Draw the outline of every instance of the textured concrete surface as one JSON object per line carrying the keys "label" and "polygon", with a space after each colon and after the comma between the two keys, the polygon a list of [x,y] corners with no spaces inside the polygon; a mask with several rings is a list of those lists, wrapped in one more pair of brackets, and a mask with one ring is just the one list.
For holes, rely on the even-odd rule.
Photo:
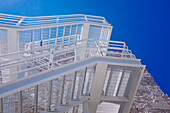
{"label": "textured concrete surface", "polygon": [[138,89],[136,95],[134,99],[133,105],[132,105],[130,113],[170,113],[170,99],[167,94],[164,94],[164,93],[160,88],[155,82],[152,76],[146,71],[147,72],[145,72]]}

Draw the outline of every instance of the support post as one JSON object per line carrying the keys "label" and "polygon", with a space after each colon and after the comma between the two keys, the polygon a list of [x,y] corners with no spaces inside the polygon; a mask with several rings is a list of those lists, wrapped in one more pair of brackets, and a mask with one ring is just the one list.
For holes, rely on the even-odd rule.
{"label": "support post", "polygon": [[61,98],[60,103],[62,106],[63,100],[64,89],[65,81],[65,74],[62,78],[62,82],[61,91]]}
{"label": "support post", "polygon": [[18,113],[22,113],[22,91],[20,91],[18,97],[19,105],[18,109]]}
{"label": "support post", "polygon": [[88,102],[86,101],[82,103],[83,107],[83,113],[91,113],[89,111]]}
{"label": "support post", "polygon": [[[81,33],[81,35],[80,40],[87,39],[88,39],[88,37],[90,25],[89,23],[84,23]],[[80,58],[80,59],[84,59],[86,55],[85,56],[86,50],[85,49],[87,48],[83,49],[85,50],[77,51],[78,54],[79,52]],[[82,46],[83,44],[87,45],[87,41],[83,42],[81,42]]]}
{"label": "support post", "polygon": [[35,88],[35,102],[34,109],[34,113],[37,113],[38,109],[38,85],[36,85]]}
{"label": "support post", "polygon": [[0,113],[3,113],[3,98],[0,98]]}
{"label": "support post", "polygon": [[52,110],[51,109],[51,102],[52,90],[52,80],[50,81],[49,92],[48,105],[48,111]]}
{"label": "support post", "polygon": [[102,62],[98,62],[96,67],[95,74],[92,85],[90,96],[90,100],[88,100],[88,103],[89,113],[96,113],[97,107],[100,101],[101,94],[103,87],[104,82],[107,69],[107,64]]}
{"label": "support post", "polygon": [[[13,29],[8,29],[7,32],[8,47],[8,53],[14,52],[18,52],[19,46],[19,40],[18,31]],[[14,67],[10,69],[10,73],[15,72],[19,71],[18,70],[18,67]],[[14,74],[10,76],[11,81],[12,80],[17,79],[18,75],[19,74]],[[18,55],[13,55],[8,58],[10,59],[14,59],[18,58]]]}
{"label": "support post", "polygon": [[77,76],[77,71],[74,72],[74,77],[72,90],[71,99],[75,100],[74,99],[74,93],[75,87]]}
{"label": "support post", "polygon": [[84,69],[83,76],[83,77],[81,89],[81,95],[83,95],[84,88],[85,82],[86,77],[87,67]]}

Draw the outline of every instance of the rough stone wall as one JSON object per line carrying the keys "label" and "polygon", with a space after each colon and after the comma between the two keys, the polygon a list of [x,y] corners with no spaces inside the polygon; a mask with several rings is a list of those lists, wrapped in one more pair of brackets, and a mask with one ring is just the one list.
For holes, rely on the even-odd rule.
{"label": "rough stone wall", "polygon": [[155,82],[152,76],[146,71],[147,72],[145,72],[138,89],[131,108],[130,113],[170,113],[170,99],[167,94],[164,94],[164,93],[160,88]]}

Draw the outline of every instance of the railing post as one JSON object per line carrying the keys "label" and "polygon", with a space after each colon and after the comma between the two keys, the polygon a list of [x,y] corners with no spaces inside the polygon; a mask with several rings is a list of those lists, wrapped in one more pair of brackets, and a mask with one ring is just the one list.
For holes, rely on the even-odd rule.
{"label": "railing post", "polygon": [[[65,27],[64,25],[63,31],[63,35],[62,44],[64,44],[65,32]],[[64,46],[63,47],[64,49]]]}
{"label": "railing post", "polygon": [[51,28],[49,28],[49,46],[51,43]]}
{"label": "railing post", "polygon": [[56,29],[56,36],[55,45],[57,45],[58,37],[58,26]]}
{"label": "railing post", "polygon": [[54,61],[53,63],[54,52],[55,46],[53,45],[50,49],[50,54],[49,65],[49,69],[53,68],[53,65]]}
{"label": "railing post", "polygon": [[41,39],[40,46],[43,46],[43,29],[41,29]]}
{"label": "railing post", "polygon": [[[70,25],[70,29],[69,36],[69,44],[71,39],[72,26],[73,25]],[[70,46],[70,45],[71,44],[67,45]]]}
{"label": "railing post", "polygon": [[32,40],[33,42],[33,47],[32,47],[34,50],[35,46],[35,31],[34,28],[32,33],[34,34],[32,34],[33,38]]}

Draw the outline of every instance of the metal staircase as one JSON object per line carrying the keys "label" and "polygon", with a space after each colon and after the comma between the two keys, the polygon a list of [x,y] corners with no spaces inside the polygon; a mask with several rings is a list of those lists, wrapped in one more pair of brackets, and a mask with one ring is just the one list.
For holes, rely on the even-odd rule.
{"label": "metal staircase", "polygon": [[[92,16],[88,15],[65,15],[41,17],[23,17],[12,15],[0,14],[2,16],[0,26],[0,40],[6,41],[8,45],[3,45],[8,47],[8,54],[0,54],[0,78],[1,82],[0,89],[0,112],[3,113],[68,113],[108,113],[112,112],[117,113],[127,113],[129,110],[142,75],[145,68],[145,66],[140,63],[140,59],[136,59],[135,55],[130,51],[124,42],[118,41],[110,41],[111,27],[103,17]],[[13,17],[13,23],[11,18],[9,17]],[[19,19],[18,23],[14,23]]]}

